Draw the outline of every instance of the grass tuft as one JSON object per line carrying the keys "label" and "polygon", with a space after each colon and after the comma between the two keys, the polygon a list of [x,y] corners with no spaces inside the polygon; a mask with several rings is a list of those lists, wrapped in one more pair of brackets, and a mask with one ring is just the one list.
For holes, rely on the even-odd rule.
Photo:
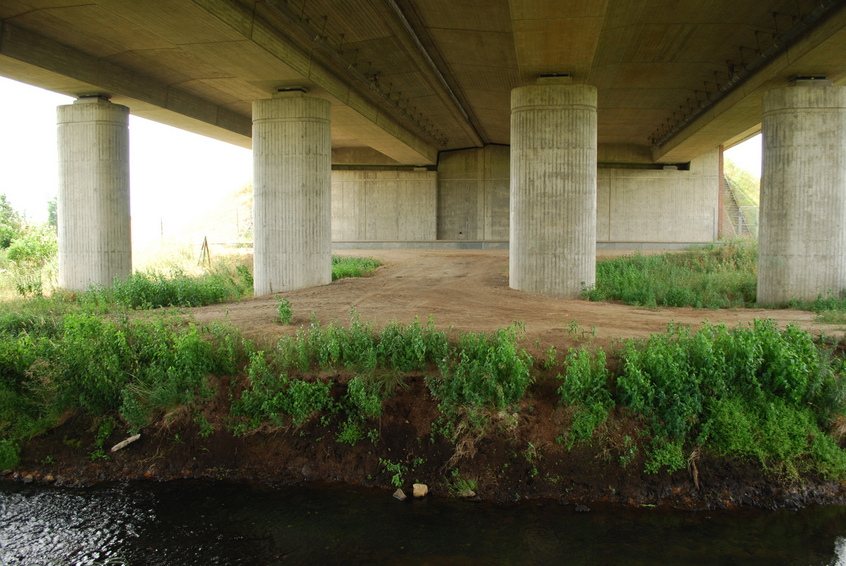
{"label": "grass tuft", "polygon": [[382,265],[382,261],[375,258],[346,257],[334,255],[332,257],[332,280],[350,277],[366,277],[372,275],[378,267]]}
{"label": "grass tuft", "polygon": [[649,307],[677,307],[718,308],[748,306],[755,302],[757,287],[757,242],[750,240],[736,240],[725,243],[709,245],[701,248],[693,248],[682,252],[648,256],[639,254],[596,262],[596,282],[593,287],[584,291],[585,298],[592,301],[618,300],[631,305]]}

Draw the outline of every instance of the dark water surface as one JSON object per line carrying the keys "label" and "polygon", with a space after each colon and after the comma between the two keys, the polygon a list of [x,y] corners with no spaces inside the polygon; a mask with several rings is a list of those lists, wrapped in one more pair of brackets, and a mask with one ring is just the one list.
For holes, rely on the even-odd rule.
{"label": "dark water surface", "polygon": [[687,564],[846,565],[846,507],[811,508],[800,511],[673,512],[662,510],[595,506],[590,513],[576,513],[573,506],[532,502],[507,506],[429,498],[401,503],[383,491],[333,487],[259,488],[224,482],[181,481],[177,482],[108,484],[87,489],[47,488],[0,482],[0,565],[94,565],[120,557],[129,565],[413,564]]}

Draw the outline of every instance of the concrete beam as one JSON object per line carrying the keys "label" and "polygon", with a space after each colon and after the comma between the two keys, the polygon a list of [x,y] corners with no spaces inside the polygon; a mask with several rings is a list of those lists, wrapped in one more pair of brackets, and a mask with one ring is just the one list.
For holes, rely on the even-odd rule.
{"label": "concrete beam", "polygon": [[1,21],[2,33],[0,40],[0,73],[12,79],[74,97],[102,94],[106,95],[114,102],[128,107],[133,114],[250,149],[251,122],[249,116],[240,115],[188,92],[72,48],[35,33]]}
{"label": "concrete beam", "polygon": [[796,40],[789,48],[778,55],[698,116],[688,125],[664,144],[653,149],[654,161],[669,163],[689,161],[718,145],[730,144],[760,127],[763,95],[769,90],[789,86],[790,78],[800,75],[824,75],[836,85],[846,84],[846,60],[838,56],[846,51],[846,8],[840,7],[828,19]]}

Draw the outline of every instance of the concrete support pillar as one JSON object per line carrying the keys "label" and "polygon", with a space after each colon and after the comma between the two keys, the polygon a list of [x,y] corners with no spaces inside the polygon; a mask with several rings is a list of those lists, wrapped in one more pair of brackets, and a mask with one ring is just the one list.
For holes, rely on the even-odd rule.
{"label": "concrete support pillar", "polygon": [[597,91],[593,86],[548,84],[520,87],[512,91],[511,110],[510,229],[510,286],[516,289],[554,297],[575,298],[580,296],[583,285],[592,286],[595,281],[597,162]]}
{"label": "concrete support pillar", "polygon": [[302,91],[277,93],[272,99],[257,100],[253,104],[254,220],[254,291],[256,296],[331,283],[331,158],[330,103],[325,100],[305,96]]}
{"label": "concrete support pillar", "polygon": [[110,286],[116,277],[125,278],[132,272],[129,184],[129,151],[128,108],[98,97],[86,97],[58,108],[59,187],[57,200],[59,285],[65,289],[83,290],[92,285]]}
{"label": "concrete support pillar", "polygon": [[761,303],[783,303],[792,300],[814,300],[819,294],[839,296],[846,288],[846,87],[832,87],[830,81],[797,81],[796,86],[771,90],[764,95],[762,128],[763,140],[763,167],[762,171],[757,301]]}

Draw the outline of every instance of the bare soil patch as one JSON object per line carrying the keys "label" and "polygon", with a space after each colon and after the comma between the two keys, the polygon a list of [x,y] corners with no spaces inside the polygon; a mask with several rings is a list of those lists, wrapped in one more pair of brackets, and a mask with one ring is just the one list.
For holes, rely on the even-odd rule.
{"label": "bare soil patch", "polygon": [[232,303],[191,309],[191,314],[198,323],[228,320],[246,336],[257,341],[271,341],[309,323],[311,316],[324,323],[331,321],[344,325],[348,324],[352,307],[364,321],[372,321],[377,327],[394,320],[405,324],[417,317],[424,323],[431,314],[439,329],[453,328],[458,331],[491,332],[520,321],[526,325],[526,349],[534,354],[553,345],[560,351],[585,341],[579,332],[578,340],[568,330],[574,319],[593,345],[607,347],[614,341],[664,332],[669,322],[697,325],[706,320],[731,326],[748,323],[757,318],[772,318],[782,325],[792,323],[813,332],[825,331],[828,335],[841,332],[840,327],[816,324],[814,313],[796,310],[663,308],[647,309],[619,304],[548,298],[511,289],[508,284],[508,252],[499,250],[342,250],[338,254],[380,258],[384,263],[372,277],[343,279],[324,286],[280,294],[292,302],[294,319],[288,328],[279,324],[273,295]]}

